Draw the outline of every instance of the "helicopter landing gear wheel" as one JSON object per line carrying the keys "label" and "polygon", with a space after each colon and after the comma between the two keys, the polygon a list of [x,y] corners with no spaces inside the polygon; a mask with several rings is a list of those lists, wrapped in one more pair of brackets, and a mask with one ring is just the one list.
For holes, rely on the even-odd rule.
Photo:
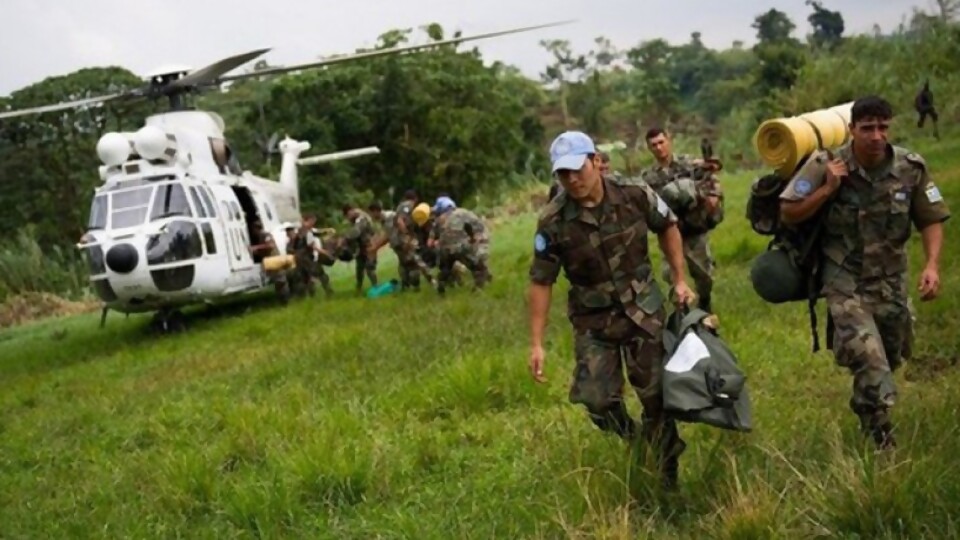
{"label": "helicopter landing gear wheel", "polygon": [[155,331],[162,334],[167,334],[178,333],[186,331],[186,323],[185,318],[180,310],[163,310],[155,313],[151,323],[151,328]]}

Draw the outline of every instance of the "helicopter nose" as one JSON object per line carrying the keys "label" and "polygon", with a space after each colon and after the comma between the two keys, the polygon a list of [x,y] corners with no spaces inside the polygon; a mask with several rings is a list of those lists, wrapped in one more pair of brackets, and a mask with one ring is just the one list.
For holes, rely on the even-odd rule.
{"label": "helicopter nose", "polygon": [[113,246],[108,251],[105,258],[107,266],[116,273],[126,274],[132,271],[136,268],[138,261],[138,254],[136,249],[131,244],[126,243]]}

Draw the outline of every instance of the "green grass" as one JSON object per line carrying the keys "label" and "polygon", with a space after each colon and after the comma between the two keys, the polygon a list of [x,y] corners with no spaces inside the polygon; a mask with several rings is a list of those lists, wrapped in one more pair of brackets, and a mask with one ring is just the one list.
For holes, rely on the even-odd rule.
{"label": "green grass", "polygon": [[[875,457],[858,437],[855,418],[846,407],[852,379],[835,365],[828,351],[812,355],[805,305],[769,306],[755,296],[747,278],[749,260],[763,248],[766,240],[750,233],[742,211],[751,176],[727,175],[728,218],[714,235],[713,248],[719,263],[716,303],[724,335],[750,377],[756,431],[743,435],[690,424],[680,428],[689,445],[682,462],[680,494],[667,498],[655,492],[656,478],[634,466],[621,442],[600,434],[566,397],[573,366],[570,330],[564,314],[563,285],[556,292],[548,340],[547,385],[536,385],[527,374],[526,281],[535,217],[528,214],[506,220],[493,232],[494,283],[480,295],[458,289],[442,300],[431,292],[369,300],[352,296],[351,267],[335,267],[337,298],[298,301],[284,309],[269,302],[211,317],[193,317],[188,334],[159,338],[145,332],[147,318],[112,316],[100,331],[97,315],[45,321],[0,333],[0,537],[63,537],[530,538],[947,538],[960,536],[960,436],[957,426],[960,380],[957,373],[960,277],[950,268],[958,262],[958,220],[948,222],[942,296],[936,303],[919,303],[918,358],[897,376],[901,397],[895,412],[902,446],[895,455]],[[916,146],[926,156],[948,201],[960,208],[960,144],[955,140]],[[914,280],[923,257],[918,236],[911,241]],[[380,276],[392,276],[392,256],[385,256]]]}

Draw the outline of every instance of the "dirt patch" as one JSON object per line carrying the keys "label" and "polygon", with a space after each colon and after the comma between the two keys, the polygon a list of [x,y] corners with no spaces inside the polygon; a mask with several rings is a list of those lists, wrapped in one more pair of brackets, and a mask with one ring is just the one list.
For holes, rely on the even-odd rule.
{"label": "dirt patch", "polygon": [[33,321],[51,317],[79,314],[96,310],[100,308],[100,302],[91,300],[76,302],[64,299],[49,293],[26,293],[8,298],[0,306],[0,328],[4,328],[18,325]]}

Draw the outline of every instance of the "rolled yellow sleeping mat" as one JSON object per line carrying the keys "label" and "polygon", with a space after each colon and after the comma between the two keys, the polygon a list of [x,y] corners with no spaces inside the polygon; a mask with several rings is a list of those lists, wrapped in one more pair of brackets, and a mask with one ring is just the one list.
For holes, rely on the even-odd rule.
{"label": "rolled yellow sleeping mat", "polygon": [[264,270],[270,272],[292,269],[296,267],[295,259],[294,255],[286,254],[288,255],[281,255],[266,257],[262,260]]}
{"label": "rolled yellow sleeping mat", "polygon": [[801,161],[819,148],[832,149],[844,144],[849,139],[849,130],[850,112],[853,101],[836,106],[818,110],[791,117],[776,118],[765,121],[759,127],[754,137],[754,144],[761,158],[769,166],[773,167],[780,176],[789,177]]}

